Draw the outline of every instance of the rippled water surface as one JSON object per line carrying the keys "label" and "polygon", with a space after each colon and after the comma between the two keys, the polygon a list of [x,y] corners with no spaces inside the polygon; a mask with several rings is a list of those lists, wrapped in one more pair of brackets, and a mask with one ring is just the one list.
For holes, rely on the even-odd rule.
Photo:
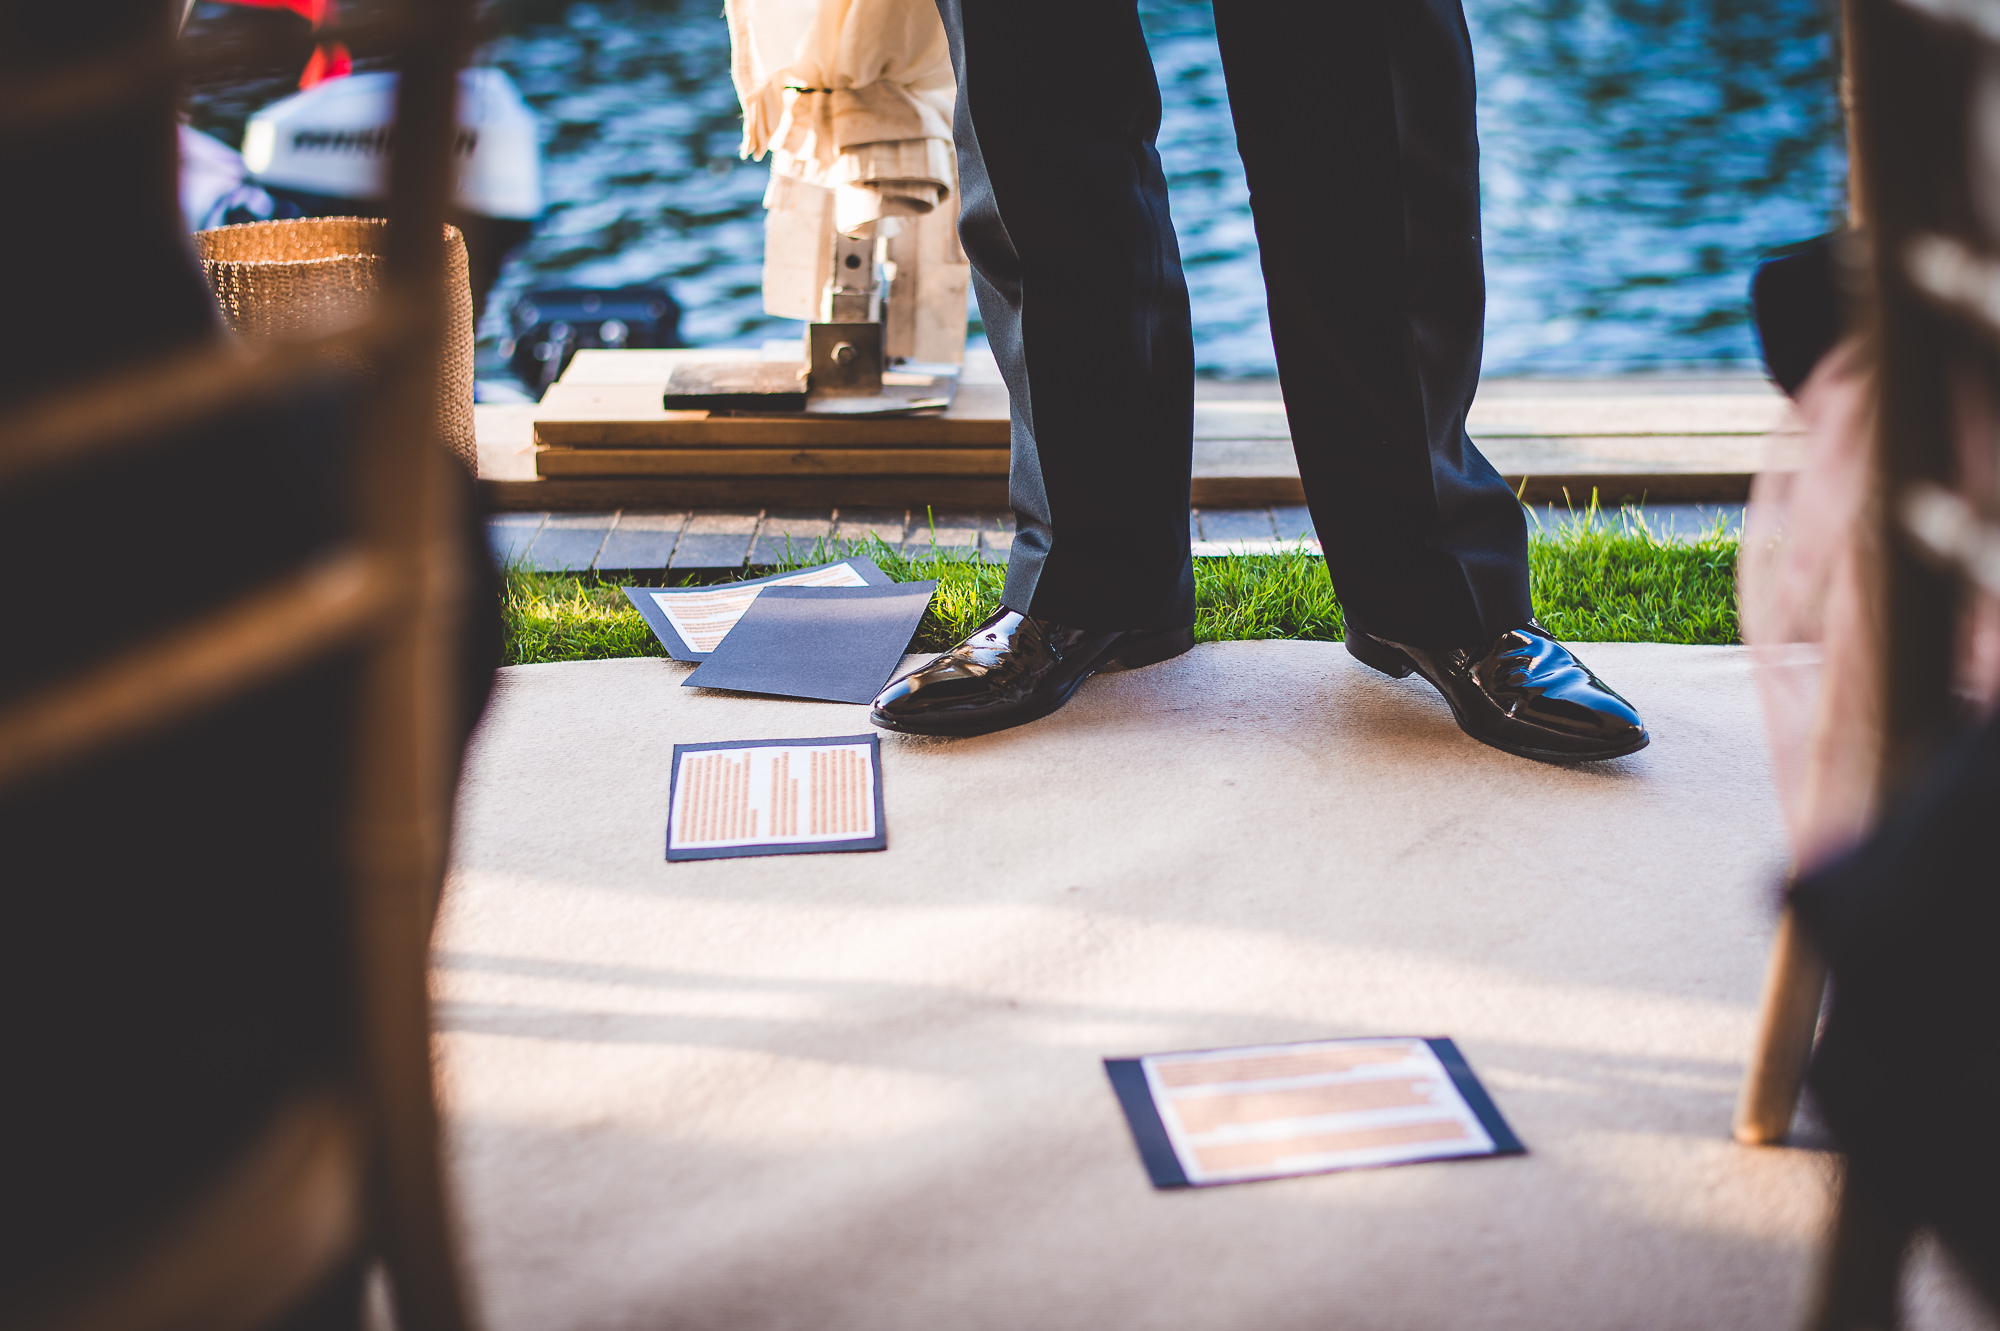
{"label": "rippled water surface", "polygon": [[[1744,363],[1755,358],[1743,295],[1750,268],[1761,251],[1824,231],[1843,203],[1844,175],[1828,13],[1813,0],[1467,0],[1478,66],[1488,291],[1488,373],[1604,372],[1672,365]],[[693,343],[740,342],[797,330],[760,313],[762,165],[737,160],[738,121],[719,0],[531,0],[506,11],[506,32],[485,54],[511,74],[544,120],[549,213],[504,274],[487,319],[490,333],[513,293],[534,283],[614,284],[665,279],[688,311],[682,327]],[[1166,103],[1161,143],[1191,287],[1202,369],[1237,377],[1273,371],[1256,247],[1207,4],[1194,0],[1144,0],[1143,11]]]}

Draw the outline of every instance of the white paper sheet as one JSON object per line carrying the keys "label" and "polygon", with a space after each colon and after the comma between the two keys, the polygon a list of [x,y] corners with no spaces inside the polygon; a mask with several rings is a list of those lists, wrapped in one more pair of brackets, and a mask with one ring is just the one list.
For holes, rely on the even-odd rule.
{"label": "white paper sheet", "polygon": [[698,750],[680,753],[670,816],[669,849],[674,852],[857,841],[877,836],[873,746],[867,743],[832,742]]}
{"label": "white paper sheet", "polygon": [[1140,1060],[1160,1119],[1188,1181],[1196,1185],[1494,1153],[1496,1144],[1466,1102],[1436,1054],[1424,1040],[1396,1038],[1325,1041],[1146,1056]]}
{"label": "white paper sheet", "polygon": [[849,563],[845,562],[828,567],[775,578],[752,585],[730,584],[702,590],[661,589],[651,593],[655,603],[692,650],[705,654],[713,651],[766,586],[810,586],[857,587],[869,585],[867,579]]}

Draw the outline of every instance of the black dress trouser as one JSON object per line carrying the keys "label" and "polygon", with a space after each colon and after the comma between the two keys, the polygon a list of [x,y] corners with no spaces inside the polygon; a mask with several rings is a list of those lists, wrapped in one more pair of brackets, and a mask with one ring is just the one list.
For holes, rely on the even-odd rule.
{"label": "black dress trouser", "polygon": [[[1459,0],[1214,0],[1216,27],[1258,235],[1279,369],[1301,476],[1334,584],[1350,617],[1381,636],[1427,646],[1478,645],[1530,619],[1524,515],[1509,488],[1466,436],[1463,423],[1477,383],[1484,314],[1472,57]],[[1162,106],[1134,0],[939,0],[957,75],[963,236],[987,333],[1013,401],[1011,499],[1018,525],[1003,603],[1076,628],[1163,628],[1193,621],[1188,519],[1194,355],[1186,289],[1155,140]]]}

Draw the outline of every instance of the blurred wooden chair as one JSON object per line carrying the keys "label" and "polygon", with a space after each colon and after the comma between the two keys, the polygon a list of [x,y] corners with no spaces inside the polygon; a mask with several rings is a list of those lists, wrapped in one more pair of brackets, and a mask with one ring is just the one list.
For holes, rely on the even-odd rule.
{"label": "blurred wooden chair", "polygon": [[[187,339],[57,383],[0,396],[0,500],[24,512],[70,483],[129,489],[207,439],[205,424],[319,392],[330,350],[362,355],[377,371],[354,390],[359,426],[345,432],[353,494],[340,535],[213,604],[47,671],[0,674],[0,801],[30,820],[84,771],[111,771],[123,755],[168,741],[199,753],[207,720],[229,712],[253,730],[269,718],[244,704],[306,679],[348,690],[329,731],[345,752],[345,786],[316,814],[345,823],[344,850],[306,868],[337,881],[336,914],[319,930],[345,970],[322,986],[345,1036],[273,1105],[252,1104],[230,1151],[83,1250],[25,1271],[18,1251],[0,1293],[0,1324],[21,1331],[241,1331],[281,1323],[344,1271],[355,1290],[363,1262],[383,1263],[400,1331],[456,1331],[467,1324],[440,1170],[426,972],[429,933],[445,868],[450,804],[466,724],[459,675],[469,484],[432,436],[438,353],[444,328],[441,245],[459,66],[471,41],[467,0],[407,0],[395,19],[402,67],[391,184],[392,231],[385,296],[365,324],[313,342],[249,352],[218,337]],[[60,7],[4,6],[0,86],[0,168],[49,161],[79,143],[108,143],[109,158],[78,169],[140,171],[161,199],[171,190],[173,94],[184,55],[173,39],[181,0],[117,0],[98,13],[64,19]],[[9,852],[9,893],[17,902],[70,890],[60,873],[40,878]],[[8,1020],[60,1035],[74,997],[57,994]],[[262,853],[257,828],[231,828],[231,810],[216,808],[207,843],[227,852],[239,834]],[[33,616],[18,605],[10,662],[35,654]],[[17,216],[6,261],[17,274],[36,261]],[[105,258],[148,273],[152,236]],[[58,1115],[63,1087],[13,1082],[7,1098],[48,1097]],[[198,579],[215,570],[140,568],[131,575]],[[297,866],[272,862],[269,888],[277,898]],[[40,350],[24,339],[6,345],[15,368]],[[120,1111],[139,1123],[150,1110],[141,1089]],[[101,836],[119,837],[118,809],[107,808]],[[130,298],[144,315],[150,288],[141,279]],[[10,1217],[20,1235],[34,1232],[37,1216]],[[143,590],[124,605],[146,621]],[[103,323],[105,346],[116,349],[120,328]],[[198,882],[202,866],[181,864],[174,873]],[[35,312],[16,303],[7,312],[19,325]],[[124,116],[132,132],[97,133]],[[53,565],[8,574],[56,576]],[[16,195],[9,209],[48,204]]]}
{"label": "blurred wooden chair", "polygon": [[[1994,467],[1993,407],[2000,401],[2000,131],[1987,109],[2000,71],[2000,25],[1991,6],[1944,0],[1845,0],[1843,10],[1852,224],[1868,256],[1857,321],[1873,363],[1876,400],[1871,544],[1882,556],[1869,572],[1880,638],[1881,717],[1876,808],[1892,813],[1907,802],[1962,722],[1954,685],[1966,604],[1947,551],[1924,547],[1908,523],[1913,497],[1990,486]],[[1813,1053],[1829,969],[1793,909],[1785,909],[1773,947],[1756,1038],[1738,1105],[1734,1135],[1745,1144],[1777,1143],[1789,1133]],[[1816,1297],[1802,1320],[1813,1331],[1855,1331],[1896,1325],[1903,1263],[1918,1217],[1854,1185],[1851,1169],[1843,1187]],[[2000,496],[1974,494],[1975,507]]]}

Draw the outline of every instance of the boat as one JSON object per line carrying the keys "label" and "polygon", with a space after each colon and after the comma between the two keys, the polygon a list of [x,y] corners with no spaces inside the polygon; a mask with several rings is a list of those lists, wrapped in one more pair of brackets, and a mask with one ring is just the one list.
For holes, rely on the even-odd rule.
{"label": "boat", "polygon": [[[255,112],[247,123],[238,160],[243,173],[233,188],[216,192],[202,216],[188,218],[193,227],[302,216],[370,215],[379,212],[387,193],[388,160],[398,75],[392,72],[364,72],[329,78]],[[537,122],[510,79],[498,68],[461,70],[453,220],[466,235],[475,305],[481,307],[506,255],[528,237],[543,205]],[[218,141],[183,127],[183,144],[194,134],[209,141],[183,150],[183,183],[192,166],[214,181],[224,169]]]}
{"label": "boat", "polygon": [[[221,0],[237,7],[291,11],[307,21],[319,36],[299,81],[300,91],[254,111],[247,123],[239,152],[183,123],[181,130],[182,206],[190,229],[298,217],[380,214],[388,193],[388,169],[399,75],[392,71],[355,71],[347,48],[336,38],[336,0]],[[504,70],[476,66],[460,72],[455,186],[450,219],[466,236],[475,308],[481,308],[507,254],[528,237],[544,206],[537,118]],[[186,0],[183,28],[195,0]]]}
{"label": "boat", "polygon": [[[355,71],[347,50],[331,34],[316,42],[297,91],[252,113],[238,150],[184,123],[180,126],[182,207],[190,230],[293,217],[378,215],[385,201],[398,77],[394,71]],[[455,185],[450,219],[465,235],[475,311],[482,311],[507,255],[527,239],[544,206],[538,121],[511,79],[499,68],[484,66],[460,71]],[[579,348],[679,347],[679,305],[663,286],[608,288],[540,288],[527,292],[510,313],[500,343],[501,358],[536,398]],[[332,0],[222,0],[237,6],[294,11],[319,31],[337,22]],[[504,395],[504,382],[482,387]]]}
{"label": "boat", "polygon": [[[329,79],[253,113],[247,124],[241,149],[247,180],[298,216],[337,216],[377,210],[387,194],[388,161],[398,74],[372,71]],[[537,121],[504,71],[486,67],[461,70],[453,219],[466,234],[475,304],[481,306],[506,254],[526,239],[543,207]]]}

